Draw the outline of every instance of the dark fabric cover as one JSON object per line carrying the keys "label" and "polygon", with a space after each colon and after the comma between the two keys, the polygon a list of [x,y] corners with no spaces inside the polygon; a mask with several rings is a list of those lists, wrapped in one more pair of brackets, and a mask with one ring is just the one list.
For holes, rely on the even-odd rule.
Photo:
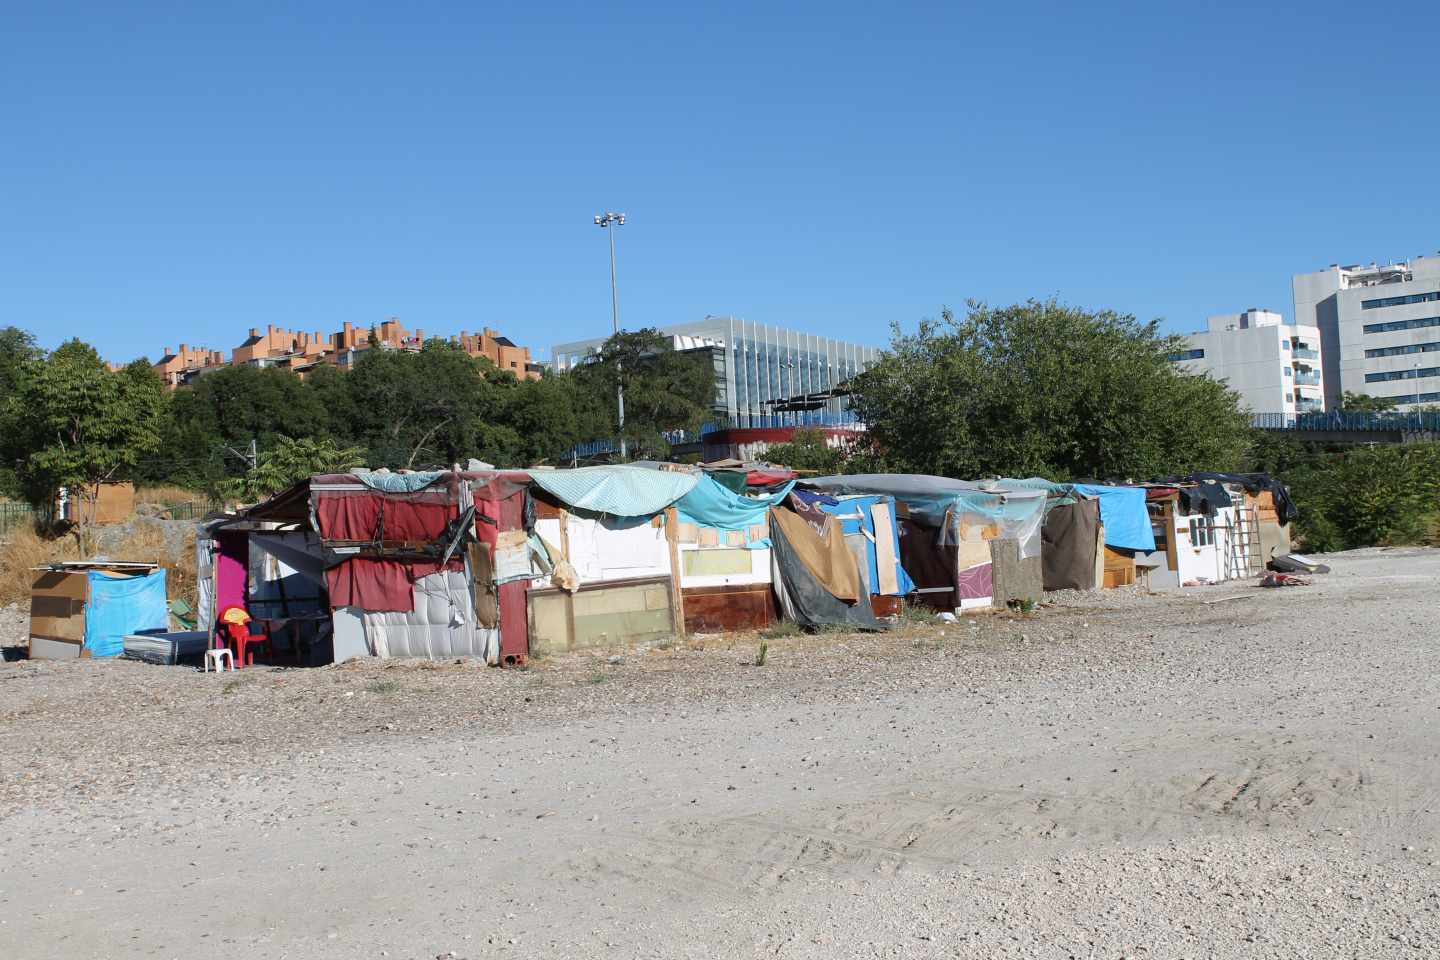
{"label": "dark fabric cover", "polygon": [[1099,518],[1099,500],[1080,500],[1074,503],[1052,507],[1046,516],[1042,530],[1042,567],[1043,589],[1047,591],[1066,589],[1094,589]]}
{"label": "dark fabric cover", "polygon": [[1298,511],[1285,484],[1267,473],[1234,473],[1203,472],[1191,474],[1187,479],[1198,481],[1207,480],[1233,483],[1241,486],[1252,496],[1262,491],[1269,491],[1275,503],[1278,519],[1281,525],[1288,524],[1298,518]]}
{"label": "dark fabric cover", "polygon": [[918,601],[931,608],[942,610],[952,609],[958,605],[955,593],[957,570],[957,547],[939,545],[939,529],[909,518],[898,518],[901,564],[919,589],[942,588],[947,592],[922,592],[916,595]]}
{"label": "dark fabric cover", "polygon": [[1219,508],[1232,506],[1233,502],[1228,492],[1218,483],[1211,481],[1201,481],[1192,486],[1178,486],[1177,491],[1182,514],[1211,516]]}
{"label": "dark fabric cover", "polygon": [[744,471],[732,470],[714,470],[707,471],[707,475],[726,489],[734,493],[744,495],[747,491],[747,475]]}
{"label": "dark fabric cover", "polygon": [[[847,603],[831,593],[809,569],[788,537],[784,526],[776,521],[773,509],[770,524],[773,557],[785,591],[794,609],[796,620],[802,627],[843,626],[866,631],[878,631],[882,629],[869,602]],[[806,524],[796,524],[791,527],[792,531],[814,532]]]}

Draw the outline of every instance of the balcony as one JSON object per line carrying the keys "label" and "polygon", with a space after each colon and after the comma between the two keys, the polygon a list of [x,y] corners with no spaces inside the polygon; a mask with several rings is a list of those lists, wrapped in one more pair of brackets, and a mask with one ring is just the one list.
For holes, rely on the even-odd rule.
{"label": "balcony", "polygon": [[1316,386],[1320,385],[1321,378],[1319,373],[1305,373],[1297,371],[1294,376],[1293,380],[1296,385],[1307,385]]}
{"label": "balcony", "polygon": [[1296,347],[1292,352],[1293,359],[1319,360],[1319,355],[1318,351],[1307,348]]}

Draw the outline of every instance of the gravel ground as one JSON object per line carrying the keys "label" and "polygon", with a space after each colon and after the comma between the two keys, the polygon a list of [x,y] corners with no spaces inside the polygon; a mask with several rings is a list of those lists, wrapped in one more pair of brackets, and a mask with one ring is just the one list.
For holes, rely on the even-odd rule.
{"label": "gravel ground", "polygon": [[[314,670],[253,670],[226,678],[126,662],[0,663],[0,957],[752,957],[1418,957],[1440,944],[1440,738],[1435,660],[1440,551],[1375,549],[1327,557],[1336,572],[1305,588],[1263,591],[1241,583],[1152,596],[1133,590],[1055,596],[1032,617],[987,614],[947,626],[911,624],[882,637],[834,635],[771,639],[766,666],[754,667],[757,637],[708,637],[637,653],[577,655],[510,672],[463,663],[362,662]],[[26,618],[0,609],[0,643],[18,643]]]}

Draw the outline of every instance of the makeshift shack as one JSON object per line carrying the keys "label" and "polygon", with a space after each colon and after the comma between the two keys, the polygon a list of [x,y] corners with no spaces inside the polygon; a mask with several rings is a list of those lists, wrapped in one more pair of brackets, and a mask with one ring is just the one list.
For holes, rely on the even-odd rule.
{"label": "makeshift shack", "polygon": [[792,490],[785,506],[807,520],[823,535],[828,523],[839,523],[846,546],[855,559],[862,583],[876,616],[895,616],[900,613],[902,600],[916,589],[916,585],[904,568],[900,558],[899,508],[892,497],[880,495],[833,496],[808,490]]}
{"label": "makeshift shack", "polygon": [[[969,482],[934,476],[877,474],[815,478],[801,481],[803,487],[834,495],[879,495],[891,497],[906,514],[900,521],[900,562],[916,585],[917,600],[936,609],[982,609],[1011,598],[1033,596],[1041,591],[1042,524],[1046,494],[1043,490],[1009,488],[993,482]],[[1011,548],[999,541],[1014,541]]]}
{"label": "makeshift shack", "polygon": [[[1083,483],[1058,483],[1034,477],[998,481],[1002,486],[1045,490],[1049,496],[1045,524],[1045,590],[1124,586],[1135,583],[1136,576],[1135,554],[1152,552],[1157,548],[1143,488]],[[1088,501],[1095,502],[1099,514],[1092,522]]]}
{"label": "makeshift shack", "polygon": [[699,476],[694,488],[676,502],[675,540],[686,632],[717,632],[764,629],[779,618],[773,586],[770,509],[784,502],[794,485],[794,480],[782,481],[771,493],[748,497],[728,488],[708,473]]}
{"label": "makeshift shack", "polygon": [[144,630],[166,630],[168,623],[165,571],[153,563],[98,560],[60,562],[36,568],[32,584],[29,635],[29,658],[36,659],[108,658],[121,656],[124,636]]}
{"label": "makeshift shack", "polygon": [[123,522],[133,515],[135,510],[135,489],[133,483],[126,481],[106,481],[90,485],[61,488],[54,509],[55,519],[78,525],[107,525]]}
{"label": "makeshift shack", "polygon": [[1251,574],[1254,557],[1258,555],[1258,541],[1252,545],[1253,527],[1235,504],[1235,499],[1244,497],[1218,481],[1146,485],[1145,490],[1157,549],[1134,557],[1138,568],[1145,571],[1152,590],[1221,582]]}
{"label": "makeshift shack", "polygon": [[695,487],[697,479],[693,474],[631,466],[607,466],[531,472],[538,551],[551,563],[545,577],[532,583],[529,593],[530,652],[539,655],[617,643],[640,643],[684,632],[685,626],[675,574],[677,554],[671,505]]}

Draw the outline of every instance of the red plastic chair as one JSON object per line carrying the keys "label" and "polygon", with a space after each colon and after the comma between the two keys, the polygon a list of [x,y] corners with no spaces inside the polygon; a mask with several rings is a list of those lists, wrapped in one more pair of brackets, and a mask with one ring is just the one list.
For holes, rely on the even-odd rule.
{"label": "red plastic chair", "polygon": [[264,635],[254,635],[250,633],[251,617],[242,606],[229,606],[220,614],[219,623],[227,645],[232,650],[237,670],[254,664],[254,652],[249,648],[258,646],[263,648],[268,657],[270,653],[269,637]]}

